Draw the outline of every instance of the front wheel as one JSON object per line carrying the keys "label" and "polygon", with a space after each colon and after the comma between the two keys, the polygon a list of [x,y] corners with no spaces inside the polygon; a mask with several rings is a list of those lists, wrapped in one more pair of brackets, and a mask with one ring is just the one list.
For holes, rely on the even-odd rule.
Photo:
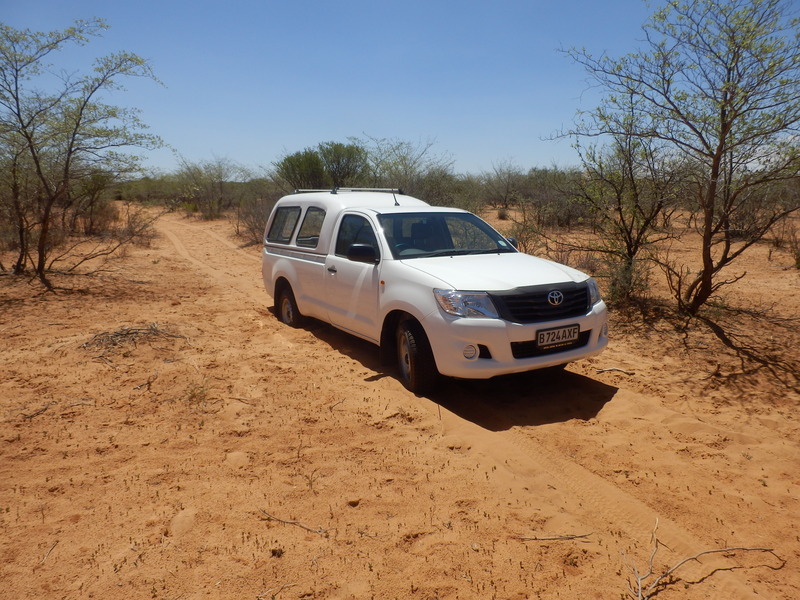
{"label": "front wheel", "polygon": [[430,345],[426,335],[420,324],[414,320],[409,319],[403,321],[398,325],[396,334],[397,348],[397,358],[401,381],[408,390],[416,394],[424,394],[434,389],[439,377]]}
{"label": "front wheel", "polygon": [[279,320],[293,328],[297,328],[302,325],[303,317],[298,308],[291,288],[287,284],[277,295],[276,307]]}

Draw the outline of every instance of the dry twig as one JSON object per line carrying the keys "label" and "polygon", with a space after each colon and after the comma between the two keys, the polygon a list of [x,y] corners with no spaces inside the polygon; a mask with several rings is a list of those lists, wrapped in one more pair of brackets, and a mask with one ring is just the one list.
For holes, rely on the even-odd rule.
{"label": "dry twig", "polygon": [[159,327],[157,323],[152,323],[148,326],[144,327],[125,327],[113,332],[102,332],[94,335],[89,341],[84,343],[81,347],[85,349],[97,348],[101,348],[102,352],[96,358],[104,358],[105,354],[121,346],[131,344],[135,346],[138,341],[142,339],[150,340],[160,338],[180,338],[185,339],[185,337],[180,335],[171,333]]}
{"label": "dry twig", "polygon": [[278,587],[268,589],[256,596],[257,600],[268,600],[268,596],[269,594],[269,599],[274,600],[280,592],[287,588],[295,586],[299,584],[293,583],[285,584]]}
{"label": "dry twig", "polygon": [[315,534],[321,535],[324,537],[328,537],[327,530],[320,528],[315,529],[307,526],[297,521],[284,520],[273,515],[267,512],[262,509],[259,509],[261,513],[267,517],[267,520],[274,520],[279,522],[285,524],[296,526]]}
{"label": "dry twig", "polygon": [[592,533],[585,534],[571,534],[556,536],[544,537],[540,537],[536,536],[530,537],[517,536],[517,539],[524,541],[562,541],[586,538],[592,535]]}
{"label": "dry twig", "polygon": [[67,405],[65,408],[71,408],[79,406],[96,406],[96,400],[92,398],[81,398],[81,401]]}
{"label": "dry twig", "polygon": [[134,387],[134,389],[140,389],[146,387],[149,392],[151,389],[151,384],[157,379],[159,374],[157,369],[152,376],[148,378],[148,380],[144,383]]}
{"label": "dry twig", "polygon": [[346,398],[344,399],[342,399],[328,406],[328,408],[331,412],[337,406],[345,402]]}
{"label": "dry twig", "polygon": [[[700,557],[712,554],[725,554],[739,551],[746,552],[761,552],[770,554],[782,563],[777,567],[768,567],[772,569],[781,569],[787,562],[780,558],[771,548],[755,547],[730,547],[706,550],[685,558],[659,575],[648,585],[646,580],[655,575],[654,566],[655,557],[661,544],[656,535],[658,524],[658,519],[651,535],[653,549],[649,558],[647,571],[641,575],[637,568],[624,559],[626,565],[633,575],[633,581],[629,580],[628,585],[629,597],[635,600],[649,600],[676,580],[671,579],[677,570],[687,563],[694,561],[699,562]],[[719,570],[715,568],[708,576]],[[731,569],[742,568],[733,566]]]}
{"label": "dry twig", "polygon": [[58,544],[60,540],[56,540],[51,546],[40,561],[40,564],[43,564],[53,550]]}
{"label": "dry twig", "polygon": [[23,419],[31,419],[43,413],[49,409],[55,402],[51,401],[41,408],[29,414],[22,414]]}
{"label": "dry twig", "polygon": [[608,368],[600,368],[596,369],[596,373],[600,373],[612,371],[616,371],[621,372],[628,375],[635,375],[635,372],[630,371],[615,367],[612,367]]}

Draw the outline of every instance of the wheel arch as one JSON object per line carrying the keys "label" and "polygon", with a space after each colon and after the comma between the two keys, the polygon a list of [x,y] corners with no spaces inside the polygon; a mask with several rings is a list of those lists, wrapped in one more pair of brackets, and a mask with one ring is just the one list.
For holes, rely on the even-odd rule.
{"label": "wheel arch", "polygon": [[281,292],[282,292],[287,288],[291,289],[292,287],[288,279],[283,276],[279,276],[275,281],[273,294],[273,298],[276,303]]}
{"label": "wheel arch", "polygon": [[384,318],[380,335],[380,341],[379,345],[380,351],[380,361],[382,365],[389,365],[395,363],[397,356],[397,350],[395,340],[396,330],[399,323],[403,320],[414,317],[405,311],[396,309],[389,312]]}
{"label": "wheel arch", "polygon": [[[379,346],[380,352],[380,361],[382,365],[390,365],[395,363],[397,359],[396,332],[399,324],[404,321],[411,320],[416,322],[422,330],[426,337],[428,345],[430,345],[430,336],[421,321],[414,315],[402,309],[394,309],[388,313],[384,318],[380,334]],[[435,364],[435,355],[433,358]]]}

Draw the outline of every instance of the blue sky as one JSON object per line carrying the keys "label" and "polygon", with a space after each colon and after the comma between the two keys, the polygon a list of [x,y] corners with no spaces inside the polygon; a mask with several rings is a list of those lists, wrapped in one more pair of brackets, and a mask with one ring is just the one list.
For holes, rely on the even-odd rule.
{"label": "blue sky", "polygon": [[224,158],[251,168],[267,167],[281,156],[325,141],[346,141],[350,137],[390,138],[418,143],[434,142],[432,152],[451,157],[457,173],[479,173],[508,162],[523,168],[572,165],[578,162],[569,140],[551,141],[542,139],[573,123],[577,110],[592,108],[598,100],[583,71],[558,49],[583,46],[594,54],[621,55],[635,50],[643,36],[641,26],[654,8],[641,0],[473,0],[335,1],[303,0],[234,0],[211,2],[204,0],[0,0],[0,21],[15,28],[47,31],[66,28],[79,18],[103,17],[111,27],[86,47],[65,53],[64,61],[77,67],[111,51],[128,50],[148,59],[163,85],[141,80],[126,80],[126,91],[105,98],[116,104],[137,107],[150,129],[172,147],[147,154],[146,165],[169,172],[177,167],[176,153],[190,161]]}

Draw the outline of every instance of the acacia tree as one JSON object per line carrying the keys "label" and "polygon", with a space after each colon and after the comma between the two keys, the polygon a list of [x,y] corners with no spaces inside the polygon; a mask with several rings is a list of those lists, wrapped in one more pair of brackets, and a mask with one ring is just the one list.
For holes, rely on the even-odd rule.
{"label": "acacia tree", "polygon": [[589,216],[583,205],[576,200],[574,192],[575,180],[580,178],[582,174],[574,170],[565,170],[554,167],[547,168],[535,167],[529,170],[526,177],[527,183],[524,195],[534,221],[537,227],[541,229],[553,227],[570,229],[582,220]]}
{"label": "acacia tree", "polygon": [[313,148],[308,148],[285,156],[273,163],[277,181],[287,183],[290,189],[319,189],[330,187],[330,178],[325,169],[325,165],[318,151]]}
{"label": "acacia tree", "polygon": [[243,183],[249,179],[250,175],[246,169],[226,158],[217,157],[211,160],[192,162],[184,158],[180,158],[180,167],[176,175],[177,180],[180,186],[180,199],[193,210],[197,210],[205,219],[219,218],[224,211],[238,205],[243,191]]}
{"label": "acacia tree", "polygon": [[372,186],[399,188],[406,193],[423,197],[433,203],[446,203],[448,194],[442,184],[452,180],[452,158],[445,155],[439,155],[432,152],[433,141],[415,143],[405,140],[368,137],[366,141],[354,141],[366,149]]}
{"label": "acacia tree", "polygon": [[593,246],[592,250],[599,251],[608,270],[610,298],[629,302],[646,291],[648,286],[649,259],[653,258],[654,245],[670,237],[666,226],[675,208],[674,196],[677,190],[672,181],[672,172],[663,165],[656,169],[648,148],[642,147],[640,139],[618,138],[608,147],[580,148],[585,177],[579,180],[575,194],[589,210],[591,223],[599,238],[599,245]]}
{"label": "acacia tree", "polygon": [[520,191],[525,185],[525,175],[521,167],[509,160],[508,160],[492,165],[492,171],[483,174],[484,185],[486,192],[486,202],[491,208],[506,209],[520,200]]}
{"label": "acacia tree", "polygon": [[659,141],[635,135],[639,128],[632,105],[628,105],[628,114],[619,125],[627,132],[613,135],[609,144],[582,146],[580,140],[576,143],[583,169],[583,176],[575,180],[575,194],[589,211],[590,221],[601,242],[592,249],[599,251],[608,270],[610,298],[629,302],[647,290],[650,260],[655,258],[655,246],[660,242],[670,238],[669,224],[683,191],[681,185],[683,173],[680,164],[675,164],[668,149]]}
{"label": "acacia tree", "polygon": [[[18,274],[23,270],[28,254],[30,222],[29,211],[23,202],[23,198],[30,197],[35,191],[29,182],[30,178],[26,176],[32,171],[24,165],[26,156],[23,148],[18,145],[14,147],[12,136],[7,135],[2,138],[0,149],[3,153],[0,163],[0,218],[0,241],[3,245],[18,249],[17,257],[11,271]],[[5,265],[0,264],[0,270],[5,271]]]}
{"label": "acacia tree", "polygon": [[[604,101],[584,119],[573,132],[578,135],[627,135],[625,114],[632,108],[637,128],[631,134],[661,145],[687,166],[687,189],[692,189],[692,202],[702,243],[698,269],[663,263],[680,309],[693,315],[721,288],[742,276],[723,278],[723,270],[782,219],[800,207],[798,199],[772,197],[773,187],[800,175],[800,154],[796,140],[800,130],[800,20],[789,15],[791,4],[783,0],[670,0],[645,23],[645,49],[620,58],[594,57],[582,48],[567,52],[605,92]],[[746,211],[748,225],[745,231],[735,225]]]}
{"label": "acacia tree", "polygon": [[318,153],[323,163],[324,168],[330,179],[333,187],[357,186],[362,182],[365,176],[367,165],[367,156],[366,151],[361,145],[354,143],[345,144],[337,142],[325,142],[318,145]]}
{"label": "acacia tree", "polygon": [[[104,94],[121,88],[118,80],[125,77],[145,77],[155,79],[148,63],[134,54],[121,52],[96,59],[90,74],[53,76],[48,57],[70,44],[85,45],[92,36],[98,36],[107,26],[102,19],[76,20],[73,26],[63,30],[44,33],[15,29],[0,23],[0,145],[14,172],[6,173],[6,180],[12,183],[2,197],[11,197],[19,232],[24,238],[14,272],[23,272],[29,264],[42,282],[49,286],[46,274],[54,264],[50,256],[58,240],[57,211],[73,204],[76,185],[85,176],[102,172],[112,177],[133,171],[138,165],[137,157],[121,153],[120,149],[128,147],[156,147],[160,142],[157,137],[145,133],[137,111],[106,104],[101,100]],[[99,254],[114,251],[106,246]]]}

